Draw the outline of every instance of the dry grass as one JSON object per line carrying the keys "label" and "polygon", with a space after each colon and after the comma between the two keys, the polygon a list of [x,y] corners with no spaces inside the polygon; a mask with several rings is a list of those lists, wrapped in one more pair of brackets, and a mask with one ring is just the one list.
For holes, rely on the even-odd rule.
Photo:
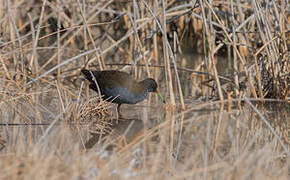
{"label": "dry grass", "polygon": [[[152,1],[134,0],[88,1],[8,1],[0,1],[0,119],[0,179],[176,179],[288,179],[290,170],[289,146],[289,99],[290,89],[289,40],[290,18],[289,5],[282,1],[265,2],[260,0],[248,1],[184,1],[168,0]],[[126,114],[134,114],[131,120],[116,121],[114,112],[108,103],[89,95],[90,91],[79,72],[85,66],[94,69],[120,69],[131,73],[138,79],[148,76],[158,79],[162,92],[167,95],[168,103],[167,109],[156,99],[149,98],[147,107],[134,109],[131,105]],[[186,58],[185,62],[195,61],[194,68],[179,67],[184,61],[179,56],[188,53],[204,52],[202,60]],[[185,93],[185,89],[201,99],[218,99],[221,101],[199,101],[194,103]],[[218,54],[228,59],[226,67],[219,68]],[[180,75],[182,71],[188,74],[184,77]],[[260,104],[261,101],[273,103]],[[189,84],[189,88],[183,84]]]}

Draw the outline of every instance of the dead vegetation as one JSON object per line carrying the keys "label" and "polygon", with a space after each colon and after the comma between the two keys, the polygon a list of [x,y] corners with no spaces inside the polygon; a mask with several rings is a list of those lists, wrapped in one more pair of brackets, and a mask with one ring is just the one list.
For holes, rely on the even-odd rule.
{"label": "dead vegetation", "polygon": [[[289,158],[289,119],[290,69],[289,60],[290,14],[288,1],[263,1],[259,0],[247,1],[192,1],[164,0],[156,1],[134,0],[85,1],[51,1],[47,0],[17,1],[0,1],[0,119],[0,179],[148,179],[287,179],[290,171]],[[117,69],[129,72],[138,79],[149,76],[159,80],[161,91],[168,97],[166,110],[157,99],[149,98],[148,109],[141,113],[140,109],[128,108],[128,113],[137,114],[133,120],[117,121],[109,103],[103,101],[89,90],[80,73],[80,69],[86,66],[92,69]],[[197,60],[193,54],[202,53],[202,58]],[[225,59],[226,64],[221,66],[220,55]],[[195,65],[190,68],[181,65],[190,63]],[[188,58],[180,58],[184,54],[191,54]],[[192,97],[203,100],[193,102]]]}

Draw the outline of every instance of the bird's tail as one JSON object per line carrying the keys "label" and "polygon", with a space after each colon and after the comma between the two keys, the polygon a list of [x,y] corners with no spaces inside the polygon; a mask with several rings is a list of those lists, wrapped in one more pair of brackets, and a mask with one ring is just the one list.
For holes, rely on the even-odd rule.
{"label": "bird's tail", "polygon": [[93,72],[89,70],[83,69],[81,71],[84,75],[86,79],[92,82],[93,81],[92,74]]}

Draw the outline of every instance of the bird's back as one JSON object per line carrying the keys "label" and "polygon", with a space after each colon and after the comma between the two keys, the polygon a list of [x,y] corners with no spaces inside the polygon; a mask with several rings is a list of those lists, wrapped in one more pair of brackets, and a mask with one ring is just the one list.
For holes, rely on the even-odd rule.
{"label": "bird's back", "polygon": [[[85,75],[86,79],[90,81],[91,83],[95,83],[94,80],[95,77],[95,79],[100,87],[101,88],[105,89],[109,88],[116,87],[116,86],[130,89],[134,86],[135,83],[135,86],[138,82],[128,74],[124,72],[112,70],[100,71],[92,71],[83,69],[81,72]],[[90,75],[92,73],[94,77],[94,78]]]}
{"label": "bird's back", "polygon": [[[82,72],[85,76],[90,82],[90,88],[96,91],[98,91],[97,87],[95,83],[94,79],[96,80],[100,89],[101,93],[104,97],[104,99],[111,99],[115,103],[121,104],[124,103],[130,104],[134,104],[143,100],[147,95],[148,94],[144,94],[145,89],[131,76],[128,74],[124,72],[111,70],[103,71],[92,71],[83,69]],[[92,77],[91,73],[93,74],[94,78]]]}

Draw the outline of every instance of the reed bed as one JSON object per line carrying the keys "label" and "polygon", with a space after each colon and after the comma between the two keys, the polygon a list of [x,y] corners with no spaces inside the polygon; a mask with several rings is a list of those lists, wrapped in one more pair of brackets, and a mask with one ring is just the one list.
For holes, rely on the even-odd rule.
{"label": "reed bed", "polygon": [[[289,63],[290,25],[290,10],[288,1],[235,0],[217,1],[157,0],[153,1],[137,0],[81,1],[77,0],[57,1],[42,0],[24,1],[3,1],[0,7],[0,124],[0,179],[196,179],[288,179],[290,170],[289,157],[289,121],[290,67]],[[142,108],[127,108],[131,120],[116,120],[114,110],[111,105],[92,94],[80,73],[81,68],[98,69],[117,69],[131,73],[137,79],[152,77],[157,80],[161,90],[165,95],[167,104],[164,108],[157,98],[150,97]],[[220,56],[224,59],[226,65],[221,65]],[[189,68],[181,64],[195,64]],[[186,53],[191,56],[184,59]]]}

